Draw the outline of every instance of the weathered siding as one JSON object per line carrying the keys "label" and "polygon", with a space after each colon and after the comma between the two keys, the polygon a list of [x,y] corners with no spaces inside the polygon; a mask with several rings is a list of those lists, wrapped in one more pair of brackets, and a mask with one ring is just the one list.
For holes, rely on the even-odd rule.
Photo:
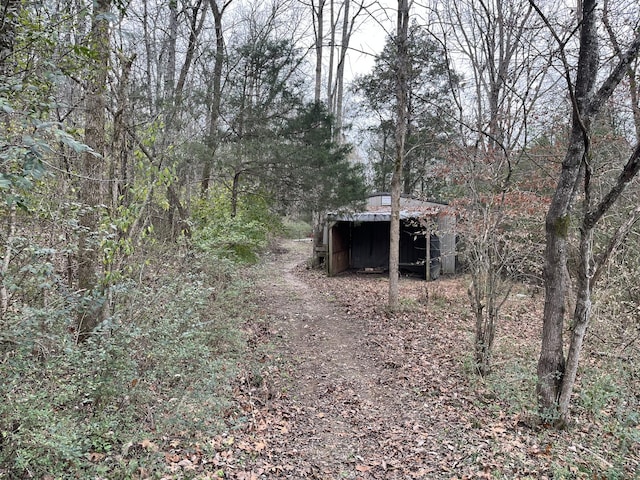
{"label": "weathered siding", "polygon": [[450,215],[441,215],[438,220],[438,226],[440,242],[442,273],[447,274],[454,274],[456,270],[456,220],[454,216]]}
{"label": "weathered siding", "polygon": [[348,269],[350,262],[349,250],[350,240],[350,230],[348,222],[338,222],[329,228],[329,252],[328,273],[330,277]]}

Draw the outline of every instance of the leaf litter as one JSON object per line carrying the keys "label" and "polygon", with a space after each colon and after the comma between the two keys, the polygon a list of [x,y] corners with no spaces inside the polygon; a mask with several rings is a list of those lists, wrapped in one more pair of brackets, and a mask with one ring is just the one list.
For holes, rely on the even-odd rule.
{"label": "leaf litter", "polygon": [[[386,310],[388,282],[384,276],[347,274],[329,279],[320,271],[305,268],[310,244],[289,241],[260,269],[252,301],[257,302],[256,319],[247,326],[247,334],[257,368],[245,369],[234,390],[236,406],[227,413],[228,432],[211,438],[202,437],[201,443],[184,445],[174,438],[165,454],[169,475],[164,478],[305,479],[485,479],[606,478],[614,470],[632,479],[640,457],[637,447],[621,466],[614,446],[582,447],[593,444],[604,428],[579,418],[573,430],[563,431],[533,427],[527,409],[534,406],[530,398],[517,404],[472,373],[470,349],[474,327],[468,309],[465,277],[442,278],[429,284],[411,277],[400,279],[401,310],[392,314]],[[540,292],[519,293],[506,305],[504,318],[499,326],[494,375],[501,375],[501,362],[520,361],[530,377],[515,377],[532,395],[541,310]],[[146,444],[142,447],[155,449],[156,445]]]}

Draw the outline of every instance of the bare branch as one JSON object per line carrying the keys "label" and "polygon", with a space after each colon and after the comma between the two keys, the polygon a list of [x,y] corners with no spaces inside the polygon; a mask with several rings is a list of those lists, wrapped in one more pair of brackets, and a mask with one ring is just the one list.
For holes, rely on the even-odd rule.
{"label": "bare branch", "polygon": [[628,220],[620,225],[610,239],[605,251],[599,255],[595,262],[594,270],[591,279],[590,286],[592,290],[595,284],[596,284],[609,260],[628,236],[632,228],[640,218],[640,205],[630,212]]}
{"label": "bare branch", "polygon": [[636,147],[619,175],[616,183],[606,195],[604,196],[595,209],[587,213],[584,218],[583,224],[583,228],[593,228],[605,213],[609,210],[619,197],[627,186],[633,179],[640,170],[640,142]]}
{"label": "bare branch", "polygon": [[598,91],[591,100],[588,105],[588,115],[595,114],[610,97],[613,92],[622,79],[629,70],[631,64],[640,51],[640,32],[638,32],[631,45],[625,53],[621,57],[619,62],[604,82]]}

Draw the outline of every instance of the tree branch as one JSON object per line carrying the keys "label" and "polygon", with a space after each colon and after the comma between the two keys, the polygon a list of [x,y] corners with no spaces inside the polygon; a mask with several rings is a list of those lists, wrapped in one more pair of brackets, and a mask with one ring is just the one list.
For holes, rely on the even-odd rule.
{"label": "tree branch", "polygon": [[616,183],[602,199],[598,204],[595,209],[587,213],[584,218],[583,225],[584,228],[593,228],[596,224],[615,202],[622,193],[628,184],[636,175],[640,170],[640,142],[636,147],[619,175]]}
{"label": "tree branch", "polygon": [[619,226],[615,233],[611,237],[606,250],[599,255],[595,261],[595,268],[590,283],[590,288],[593,289],[593,287],[596,283],[604,270],[604,267],[626,238],[635,224],[640,218],[640,206],[637,206],[629,215],[629,217],[626,222]]}
{"label": "tree branch", "polygon": [[640,51],[640,31],[634,39],[631,45],[623,55],[621,55],[620,60],[613,70],[587,105],[586,114],[591,115],[597,113],[602,106],[610,97],[614,90],[629,70],[632,62],[638,55]]}

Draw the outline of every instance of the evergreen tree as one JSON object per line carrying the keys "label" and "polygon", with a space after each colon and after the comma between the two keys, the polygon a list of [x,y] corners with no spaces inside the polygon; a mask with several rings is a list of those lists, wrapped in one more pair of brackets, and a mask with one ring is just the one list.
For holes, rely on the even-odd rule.
{"label": "evergreen tree", "polygon": [[[407,105],[408,111],[406,149],[402,182],[403,194],[425,193],[431,196],[438,195],[440,188],[436,166],[445,161],[440,149],[446,145],[452,132],[453,104],[453,89],[457,88],[458,78],[450,67],[442,46],[433,39],[424,27],[413,24],[409,30],[408,38]],[[391,164],[395,155],[393,138],[395,130],[394,108],[395,102],[397,59],[395,39],[389,38],[382,52],[377,58],[372,72],[358,79],[354,89],[362,95],[362,109],[373,114],[379,121],[369,129],[375,138],[371,148],[379,154],[373,165],[375,187],[379,190],[388,190],[391,176]]]}
{"label": "evergreen tree", "polygon": [[332,133],[335,127],[335,121],[323,103],[312,103],[300,108],[297,116],[290,120],[283,134],[287,141],[278,154],[282,173],[283,185],[286,190],[281,192],[281,202],[290,209],[293,208],[306,213],[334,210],[365,199],[366,191],[362,164],[355,164],[350,161],[351,145],[334,142]]}

